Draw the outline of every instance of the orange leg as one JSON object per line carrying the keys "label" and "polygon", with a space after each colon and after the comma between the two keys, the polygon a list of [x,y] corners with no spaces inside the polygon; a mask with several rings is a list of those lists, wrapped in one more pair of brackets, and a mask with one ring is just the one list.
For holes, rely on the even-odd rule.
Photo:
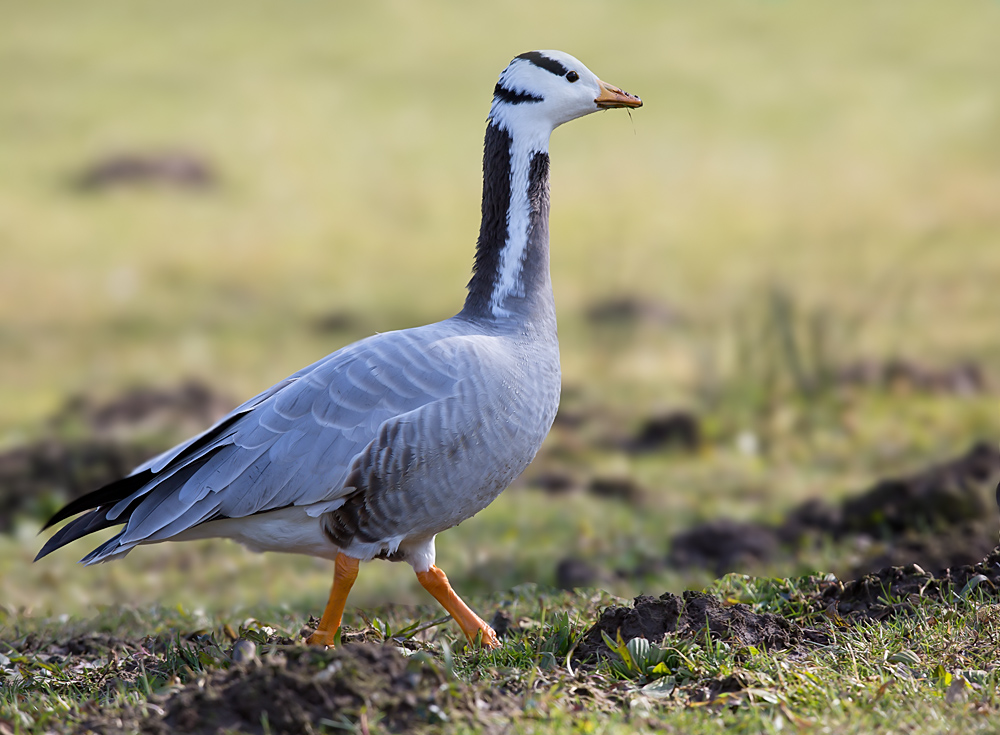
{"label": "orange leg", "polygon": [[500,643],[498,637],[491,627],[470,609],[458,596],[452,588],[444,572],[432,564],[428,571],[415,573],[419,582],[445,609],[454,619],[462,629],[470,643],[474,643],[481,632],[483,646],[489,648],[500,648]]}
{"label": "orange leg", "polygon": [[335,563],[334,579],[329,599],[318,628],[306,641],[308,645],[333,646],[336,634],[341,625],[342,616],[349,593],[358,575],[360,560],[346,556],[342,553],[338,553]]}

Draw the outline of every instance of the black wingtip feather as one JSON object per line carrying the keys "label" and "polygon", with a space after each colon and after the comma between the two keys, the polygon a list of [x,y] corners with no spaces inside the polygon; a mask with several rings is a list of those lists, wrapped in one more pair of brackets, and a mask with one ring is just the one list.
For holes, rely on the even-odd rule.
{"label": "black wingtip feather", "polygon": [[87,514],[70,522],[53,535],[44,545],[33,561],[38,561],[52,552],[88,534],[116,525],[120,525],[123,521],[119,520],[109,521],[106,516],[108,508],[99,508]]}
{"label": "black wingtip feather", "polygon": [[[192,473],[218,451],[222,446],[215,447],[197,459],[190,459],[198,452],[213,442],[220,439],[226,431],[244,416],[246,412],[241,412],[227,418],[195,439],[157,473],[149,469],[121,478],[70,502],[51,517],[41,529],[43,531],[62,521],[85,511],[94,511],[76,519],[61,529],[46,542],[36,557],[37,561],[57,549],[81,537],[105,528],[126,523],[133,512],[144,501],[144,496],[137,497],[124,512],[111,522],[106,517],[112,506],[120,502],[145,486],[161,473],[192,462],[197,463],[191,467]],[[85,561],[97,553],[99,548],[86,557]],[[185,482],[191,473],[184,475]]]}
{"label": "black wingtip feather", "polygon": [[[102,487],[69,503],[50,518],[41,530],[45,530],[57,523],[76,514],[105,505],[119,502],[152,480],[156,473],[149,469],[120,479]],[[212,442],[220,438],[228,429],[245,415],[246,411],[229,416],[200,436],[162,468],[161,472],[185,463],[196,453]]]}
{"label": "black wingtip feather", "polygon": [[51,517],[42,528],[43,531],[59,522],[84,511],[119,502],[146,484],[154,477],[154,473],[149,469],[139,473],[122,478],[76,499],[70,502]]}

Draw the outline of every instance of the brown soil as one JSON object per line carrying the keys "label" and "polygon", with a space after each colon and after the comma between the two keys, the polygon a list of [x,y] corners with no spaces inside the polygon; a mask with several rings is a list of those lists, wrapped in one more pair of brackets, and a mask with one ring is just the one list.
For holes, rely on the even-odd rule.
{"label": "brown soil", "polygon": [[720,519],[702,524],[674,536],[671,542],[671,549],[667,560],[669,564],[677,568],[701,567],[711,569],[719,576],[733,570],[745,569],[773,558],[781,547],[776,529],[761,524]]}
{"label": "brown soil", "polygon": [[[169,633],[137,639],[92,632],[56,640],[33,636],[5,641],[4,652],[22,662],[21,672],[30,682],[36,676],[48,682],[51,670],[82,678],[104,690],[143,690],[144,677],[161,689],[145,702],[106,712],[94,702],[83,705],[80,719],[57,731],[114,733],[141,732],[156,735],[179,732],[204,735],[226,732],[257,733],[315,733],[339,727],[365,732],[369,722],[378,721],[381,732],[433,732],[443,722],[460,723],[487,732],[499,729],[518,705],[513,692],[479,688],[448,676],[439,659],[418,651],[407,656],[395,645],[345,641],[338,649],[322,650],[304,645],[301,641],[271,635],[259,646],[247,640],[198,632],[179,637]],[[352,641],[361,637],[355,634],[346,637]]]}
{"label": "brown soil", "polygon": [[593,587],[601,581],[601,570],[585,560],[573,557],[566,557],[559,561],[556,568],[556,586],[561,589],[568,590],[579,588]]}
{"label": "brown soil", "polygon": [[207,161],[198,155],[183,151],[165,151],[161,152],[124,153],[110,155],[89,165],[73,179],[73,185],[81,191],[92,192],[106,189],[153,185],[200,189],[215,186],[218,182],[217,175]]}
{"label": "brown soil", "polygon": [[922,599],[939,599],[952,600],[961,595],[974,595],[995,600],[1000,599],[1000,547],[996,547],[988,556],[977,563],[957,566],[933,575],[917,565],[887,567],[848,582],[833,580],[819,584],[812,603],[814,608],[823,610],[851,621],[862,619],[882,619],[911,611],[914,603]]}
{"label": "brown soil", "polygon": [[72,432],[91,438],[131,438],[138,434],[164,434],[181,438],[203,430],[234,407],[234,402],[197,380],[189,380],[172,387],[134,387],[109,400],[98,400],[85,396],[74,396],[47,422],[56,433],[63,434]]}
{"label": "brown soil", "polygon": [[1000,475],[1000,453],[994,443],[979,442],[964,455],[910,476],[883,480],[858,497],[847,500],[842,507],[840,527],[834,532],[845,533],[865,532],[874,534],[885,531],[896,533],[907,530],[918,530],[941,525],[952,525],[992,515],[992,485]]}
{"label": "brown soil", "polygon": [[668,450],[676,450],[695,453],[702,446],[702,434],[699,421],[696,415],[687,411],[674,411],[647,418],[640,427],[635,437],[627,441],[624,446],[626,450],[635,453],[645,453]]}
{"label": "brown soil", "polygon": [[367,717],[379,718],[381,728],[395,733],[426,730],[453,718],[467,716],[471,721],[511,708],[496,691],[481,691],[473,695],[471,688],[460,682],[452,682],[426,657],[405,657],[393,646],[350,644],[335,650],[321,651],[301,646],[291,647],[271,656],[209,675],[197,686],[190,686],[156,701],[165,713],[141,723],[141,731],[158,735],[176,732],[207,735],[230,730],[251,733],[309,733],[321,731],[323,721],[367,729]]}
{"label": "brown soil", "polygon": [[675,324],[683,321],[682,315],[674,308],[664,303],[625,296],[621,296],[593,303],[586,309],[585,316],[590,323],[596,326],[606,326],[613,328],[631,327],[639,324],[662,325]]}
{"label": "brown soil", "polygon": [[636,597],[632,606],[613,606],[605,609],[584,636],[577,650],[578,660],[592,662],[601,657],[613,655],[604,641],[604,634],[616,641],[619,635],[624,642],[642,637],[657,645],[666,637],[703,640],[707,632],[714,639],[742,647],[751,646],[770,649],[795,649],[811,645],[827,645],[831,639],[827,629],[833,620],[850,624],[891,619],[896,615],[912,613],[916,604],[923,600],[954,600],[962,596],[1000,601],[1000,547],[996,547],[988,556],[975,564],[961,565],[933,575],[917,565],[887,567],[854,580],[843,582],[832,577],[818,578],[796,591],[795,607],[802,619],[819,620],[818,627],[804,627],[780,615],[769,613],[757,614],[746,604],[727,604],[713,595],[697,592],[684,592],[682,598],[667,592],[659,597],[645,596]]}
{"label": "brown soil", "polygon": [[941,368],[923,365],[910,360],[896,358],[885,362],[859,361],[840,370],[836,377],[838,382],[843,385],[882,389],[899,392],[916,392],[967,395],[980,394],[988,389],[983,369],[975,362],[963,362]]}
{"label": "brown soil", "polygon": [[726,677],[705,681],[695,686],[684,689],[689,703],[711,702],[723,695],[730,693],[740,692],[746,689],[749,684],[744,674],[734,674]]}
{"label": "brown soil", "polygon": [[608,652],[602,633],[615,640],[619,634],[625,642],[635,638],[645,638],[654,644],[659,644],[667,634],[679,637],[701,639],[708,633],[714,639],[728,642],[741,647],[753,646],[770,649],[788,649],[810,644],[826,644],[830,638],[821,630],[802,628],[783,617],[771,613],[757,614],[746,604],[724,605],[717,597],[704,593],[688,591],[681,598],[668,592],[659,597],[643,596],[635,598],[633,607],[611,607],[604,610],[595,624],[587,631],[578,650],[579,657],[584,660],[596,658]]}
{"label": "brown soil", "polygon": [[852,542],[865,552],[861,561],[847,573],[858,576],[887,566],[914,563],[932,571],[976,562],[994,548],[997,538],[994,488],[1000,477],[1000,453],[992,443],[979,442],[962,456],[907,476],[882,480],[866,491],[836,506],[814,498],[792,510],[780,525],[714,520],[679,533],[671,539],[668,563],[680,568],[705,567],[720,575],[730,571],[746,571],[751,564],[770,561],[827,539]]}
{"label": "brown soil", "polygon": [[998,537],[996,520],[992,513],[981,519],[964,523],[937,531],[910,531],[889,540],[875,542],[868,550],[868,554],[862,562],[853,566],[848,576],[859,577],[886,567],[916,564],[926,569],[937,572],[961,566],[974,564],[990,552],[996,544]]}
{"label": "brown soil", "polygon": [[97,440],[63,442],[53,439],[15,448],[0,455],[0,533],[11,531],[15,518],[20,515],[29,515],[40,518],[54,511],[57,498],[69,500],[124,476],[136,465],[156,454],[156,450],[136,445]]}
{"label": "brown soil", "polygon": [[598,497],[620,500],[633,505],[640,505],[645,500],[645,492],[632,477],[624,475],[620,476],[602,476],[592,478],[587,487],[588,492]]}
{"label": "brown soil", "polygon": [[324,313],[314,318],[311,323],[312,328],[317,332],[322,334],[355,331],[362,331],[364,327],[362,317],[351,311],[339,309]]}
{"label": "brown soil", "polygon": [[535,473],[526,483],[531,487],[538,488],[551,495],[562,495],[571,493],[581,489],[581,484],[571,473],[557,470],[547,470]]}
{"label": "brown soil", "polygon": [[[251,733],[311,733],[335,726],[364,732],[377,719],[381,732],[436,732],[446,722],[487,732],[500,732],[522,703],[520,692],[486,688],[450,678],[439,660],[422,651],[406,655],[396,646],[352,641],[335,650],[318,650],[271,634],[258,646],[228,630],[218,636],[201,631],[180,638],[170,633],[136,639],[94,632],[52,640],[32,635],[5,642],[8,656],[19,660],[23,676],[48,678],[53,670],[89,677],[107,691],[140,690],[143,675],[168,685],[146,703],[106,712],[96,702],[83,704],[80,719],[67,724],[67,731],[213,734],[232,731]],[[590,666],[609,653],[603,634],[626,641],[639,636],[659,645],[665,638],[704,642],[707,637],[740,648],[751,647],[795,652],[830,644],[829,626],[885,620],[911,613],[920,600],[953,600],[965,595],[1000,601],[1000,551],[999,547],[981,562],[933,575],[916,566],[891,567],[849,582],[824,577],[798,587],[794,604],[798,620],[819,621],[801,625],[779,614],[754,612],[747,604],[727,604],[713,595],[697,592],[637,597],[632,605],[606,608],[583,637],[576,651],[577,662]],[[683,690],[690,701],[710,701],[727,692],[739,692],[752,684],[739,675],[715,680],[699,680]],[[494,626],[502,627],[503,619],[494,618]],[[348,641],[364,638],[355,632]]]}

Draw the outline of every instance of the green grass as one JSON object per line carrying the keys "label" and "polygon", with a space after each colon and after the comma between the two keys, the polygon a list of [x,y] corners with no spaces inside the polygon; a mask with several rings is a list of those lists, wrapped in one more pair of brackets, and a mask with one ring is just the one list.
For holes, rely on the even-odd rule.
{"label": "green grass", "polygon": [[[110,397],[129,384],[171,384],[195,375],[239,401],[354,338],[449,316],[462,302],[478,226],[482,129],[493,82],[511,56],[531,48],[561,47],[647,102],[631,115],[603,113],[558,130],[553,139],[552,267],[560,318],[566,407],[593,417],[581,436],[557,428],[530,474],[558,463],[581,475],[628,475],[648,492],[642,509],[582,495],[548,497],[520,487],[438,541],[440,564],[478,609],[514,604],[534,626],[495,657],[456,653],[457,679],[494,688],[509,680],[526,714],[512,726],[522,732],[632,732],[639,721],[673,732],[832,731],[991,732],[996,705],[992,608],[985,603],[927,605],[916,618],[881,627],[846,629],[836,645],[799,660],[702,648],[694,654],[697,678],[740,669],[760,692],[727,706],[691,706],[679,695],[654,702],[609,670],[572,674],[562,666],[566,630],[578,635],[599,603],[550,592],[556,560],[569,554],[599,560],[612,570],[664,552],[668,536],[708,517],[771,520],[807,497],[841,498],[888,474],[912,471],[965,450],[974,439],[1000,439],[996,394],[969,396],[831,390],[803,394],[783,328],[815,372],[896,355],[939,368],[967,358],[981,365],[994,389],[1000,382],[995,286],[1000,280],[1000,167],[995,33],[1000,4],[979,0],[956,6],[921,0],[861,2],[511,2],[498,4],[105,2],[99,5],[3,2],[0,46],[0,447],[40,436],[43,422],[72,393]],[[13,536],[0,536],[0,646],[24,635],[107,629],[136,637],[236,626],[251,616],[293,633],[324,601],[331,570],[315,560],[250,555],[222,542],[139,549],[124,562],[80,570],[81,544],[33,566],[37,519],[27,518]],[[222,184],[208,193],[143,189],[81,196],[66,183],[88,163],[111,152],[164,148],[193,150],[218,170]],[[95,699],[114,709],[149,695],[137,678],[120,686],[72,672],[65,687],[37,682],[16,692],[0,681],[0,725],[42,732]],[[627,434],[654,410],[687,406],[701,414],[710,440],[697,456],[630,457],[602,440]],[[386,600],[427,604],[407,568],[366,565],[351,601],[400,630],[414,613],[382,610]],[[588,306],[624,294],[668,306],[679,319],[616,331],[587,323]],[[623,595],[711,585],[707,571],[663,571],[642,579],[607,579],[606,588]],[[841,564],[848,551],[824,548],[805,560],[777,562],[762,572],[784,577]],[[421,642],[440,666],[443,642],[460,651],[449,623]],[[991,672],[960,698],[938,666],[955,681],[963,670]],[[321,334],[315,321],[341,311],[357,318],[348,329]],[[920,660],[905,674],[887,659],[905,647]],[[164,653],[150,687],[170,681],[172,654]],[[748,456],[737,445],[750,434],[766,451]],[[811,325],[825,324],[822,350],[809,340]]]}
{"label": "green grass", "polygon": [[[501,692],[521,714],[511,726],[518,732],[625,732],[639,728],[667,732],[713,732],[723,726],[741,732],[815,731],[872,732],[888,728],[904,732],[995,732],[1000,675],[994,665],[1000,643],[996,633],[997,605],[975,595],[952,603],[919,603],[913,615],[886,622],[834,629],[829,643],[788,653],[740,646],[710,638],[668,638],[636,657],[636,645],[627,661],[613,656],[594,666],[574,661],[572,654],[598,607],[612,601],[606,595],[542,594],[524,587],[498,600],[515,622],[514,632],[496,653],[469,652],[448,627],[432,626],[414,634],[405,631],[415,618],[432,624],[434,613],[426,608],[387,609],[352,619],[374,643],[393,635],[392,646],[407,646],[418,670],[430,667],[440,679],[472,683],[474,690]],[[256,643],[258,657],[296,653],[275,639],[294,635],[299,622],[286,612],[272,610],[257,618],[230,614],[214,619],[181,608],[141,610],[126,607],[80,623],[39,622],[15,625],[5,638],[7,686],[0,692],[0,716],[26,731],[61,730],[98,712],[121,710],[128,720],[166,705],[165,697],[188,684],[208,680],[235,666],[230,657],[235,636]],[[482,713],[477,727],[463,718],[462,688],[442,716],[452,732],[477,731],[491,722],[489,711]],[[760,585],[752,595],[743,587],[741,598],[762,610],[799,617],[788,602],[770,595],[768,585]],[[51,652],[82,635],[93,635],[94,649],[74,659]],[[731,676],[742,683],[743,690],[703,701],[702,689]],[[368,713],[376,724],[380,715],[377,702]],[[645,666],[640,662],[654,659],[661,664]]]}

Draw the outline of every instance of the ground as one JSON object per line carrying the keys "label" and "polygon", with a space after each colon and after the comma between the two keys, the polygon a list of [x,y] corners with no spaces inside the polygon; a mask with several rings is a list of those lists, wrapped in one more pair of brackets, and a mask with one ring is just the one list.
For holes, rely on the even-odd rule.
{"label": "ground", "polygon": [[[0,732],[226,731],[679,732],[995,732],[998,702],[997,511],[1000,363],[995,287],[1000,278],[995,31],[1000,5],[980,2],[961,11],[927,0],[864,6],[847,3],[514,2],[489,5],[142,3],[110,1],[99,8],[6,3],[0,45],[0,259]],[[609,111],[560,128],[553,137],[552,266],[560,323],[565,391],[557,423],[532,467],[485,512],[438,538],[439,562],[471,606],[506,632],[499,652],[471,651],[401,564],[365,564],[349,605],[342,647],[328,652],[303,649],[299,641],[325,600],[332,569],[317,560],[253,555],[222,541],[142,548],[116,564],[78,568],[86,541],[33,564],[39,526],[53,509],[201,428],[234,404],[357,337],[447,317],[460,305],[478,229],[482,123],[496,75],[513,55],[536,47],[561,47],[647,103],[629,116]]]}

